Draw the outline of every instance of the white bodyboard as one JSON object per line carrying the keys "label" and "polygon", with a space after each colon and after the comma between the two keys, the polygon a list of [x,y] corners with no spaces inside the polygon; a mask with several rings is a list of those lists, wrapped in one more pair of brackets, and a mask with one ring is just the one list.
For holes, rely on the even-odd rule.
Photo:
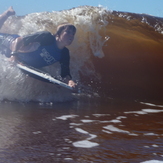
{"label": "white bodyboard", "polygon": [[41,78],[39,79],[44,79],[48,81],[49,82],[60,85],[61,86],[70,90],[73,90],[73,88],[67,85],[67,84],[60,81],[56,79],[49,74],[39,69],[34,68],[34,67],[23,65],[18,63],[17,66],[18,68],[28,73],[33,75],[33,76]]}

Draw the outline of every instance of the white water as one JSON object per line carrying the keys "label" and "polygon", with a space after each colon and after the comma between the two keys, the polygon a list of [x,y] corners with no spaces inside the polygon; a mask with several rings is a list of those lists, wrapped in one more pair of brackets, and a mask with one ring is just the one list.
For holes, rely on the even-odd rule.
{"label": "white water", "polygon": [[[76,9],[58,12],[33,13],[20,18],[14,17],[9,18],[6,22],[1,32],[9,33],[13,33],[21,35],[25,35],[40,31],[47,30],[51,32],[51,33],[55,33],[58,25],[64,22],[68,22],[73,24],[77,27],[77,32],[73,44],[69,47],[70,51],[71,61],[70,65],[71,73],[75,82],[80,81],[79,72],[88,76],[92,75],[96,78],[100,79],[100,76],[96,74],[93,65],[89,59],[92,54],[100,58],[104,56],[102,49],[103,45],[109,39],[102,38],[98,31],[105,27],[108,23],[105,19],[106,11],[107,13],[110,11],[107,11],[103,8],[81,7]],[[11,64],[6,61],[4,63],[4,57],[0,55],[0,69],[1,73],[0,77],[1,83],[0,88],[0,101],[4,100],[15,101],[29,101],[48,102],[52,102],[69,101],[73,99],[70,93],[65,90],[58,89],[56,86],[49,85],[32,79],[30,79],[23,74],[16,68]],[[60,73],[60,67],[58,63],[44,69],[54,76],[58,76]],[[84,11],[86,13],[83,15]],[[97,21],[97,17],[98,19],[98,24]],[[87,63],[87,65],[84,64]]]}

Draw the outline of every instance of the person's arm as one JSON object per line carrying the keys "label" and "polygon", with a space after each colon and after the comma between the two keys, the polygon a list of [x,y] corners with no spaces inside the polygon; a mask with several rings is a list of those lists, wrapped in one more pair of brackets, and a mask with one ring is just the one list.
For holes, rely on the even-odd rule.
{"label": "person's arm", "polygon": [[69,50],[66,48],[65,47],[62,51],[60,63],[61,67],[61,76],[64,80],[70,87],[75,87],[76,85],[74,81],[73,82],[72,77],[70,73],[69,63],[70,61]]}
{"label": "person's arm", "polygon": [[45,31],[43,32],[38,32],[34,34],[31,34],[29,35],[16,38],[14,42],[13,43],[12,49],[11,49],[13,53],[17,52],[20,48],[20,47],[29,45],[30,43],[37,42],[44,46],[44,45],[48,45],[53,43],[55,38],[50,32]]}
{"label": "person's arm", "polygon": [[61,77],[64,78],[67,76],[69,76],[70,80],[72,78],[70,72],[69,64],[70,62],[69,50],[66,48],[65,48],[62,50],[60,63],[61,67]]}
{"label": "person's arm", "polygon": [[10,16],[15,15],[15,12],[12,7],[9,7],[7,10],[0,15],[0,29],[2,27],[4,23],[8,18]]}
{"label": "person's arm", "polygon": [[37,33],[25,36],[22,37],[24,45],[24,46],[28,45],[33,42],[38,42],[42,45],[48,45],[54,42],[55,37],[49,32],[48,31],[45,31],[41,32],[37,32]]}

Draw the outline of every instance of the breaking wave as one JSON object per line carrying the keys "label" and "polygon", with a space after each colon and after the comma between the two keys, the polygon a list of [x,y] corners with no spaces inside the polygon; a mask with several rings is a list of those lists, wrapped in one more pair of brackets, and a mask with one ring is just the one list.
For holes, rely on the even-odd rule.
{"label": "breaking wave", "polygon": [[[25,35],[39,31],[46,30],[55,33],[57,26],[64,22],[69,22],[73,24],[77,27],[77,32],[73,44],[69,47],[71,58],[71,72],[75,81],[79,81],[80,85],[86,89],[90,88],[99,95],[104,97],[121,98],[127,98],[149,100],[163,100],[163,18],[155,17],[150,15],[111,11],[101,7],[83,6],[81,7],[75,8],[58,12],[51,12],[33,13],[19,17],[14,16],[8,19],[2,28],[0,32],[15,33],[21,35]],[[67,101],[73,98],[70,92],[49,84],[44,83],[28,77],[10,63],[2,56],[0,58],[0,67],[1,73],[0,77],[1,83],[0,96],[0,100],[33,101]],[[59,72],[59,66],[55,65],[44,68],[53,75]]]}

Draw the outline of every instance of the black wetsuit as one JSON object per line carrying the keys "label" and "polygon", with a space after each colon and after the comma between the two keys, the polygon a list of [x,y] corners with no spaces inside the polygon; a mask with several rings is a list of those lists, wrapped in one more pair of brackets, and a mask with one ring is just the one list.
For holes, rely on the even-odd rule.
{"label": "black wetsuit", "polygon": [[[24,46],[27,46],[31,44],[32,43],[37,43],[40,45],[34,51],[26,52],[20,52],[16,54],[17,60],[26,64],[34,67],[39,68],[50,65],[54,63],[59,61],[61,66],[61,77],[65,77],[68,76],[71,78],[69,66],[70,57],[69,55],[69,51],[66,47],[62,49],[62,50],[57,47],[55,37],[49,32],[46,31],[42,32],[37,32],[37,33],[25,36],[23,36],[23,40]],[[10,47],[11,43],[20,35],[13,35],[0,33],[0,41],[1,47],[3,47],[6,57],[10,57],[11,56],[10,54],[11,52]]]}

